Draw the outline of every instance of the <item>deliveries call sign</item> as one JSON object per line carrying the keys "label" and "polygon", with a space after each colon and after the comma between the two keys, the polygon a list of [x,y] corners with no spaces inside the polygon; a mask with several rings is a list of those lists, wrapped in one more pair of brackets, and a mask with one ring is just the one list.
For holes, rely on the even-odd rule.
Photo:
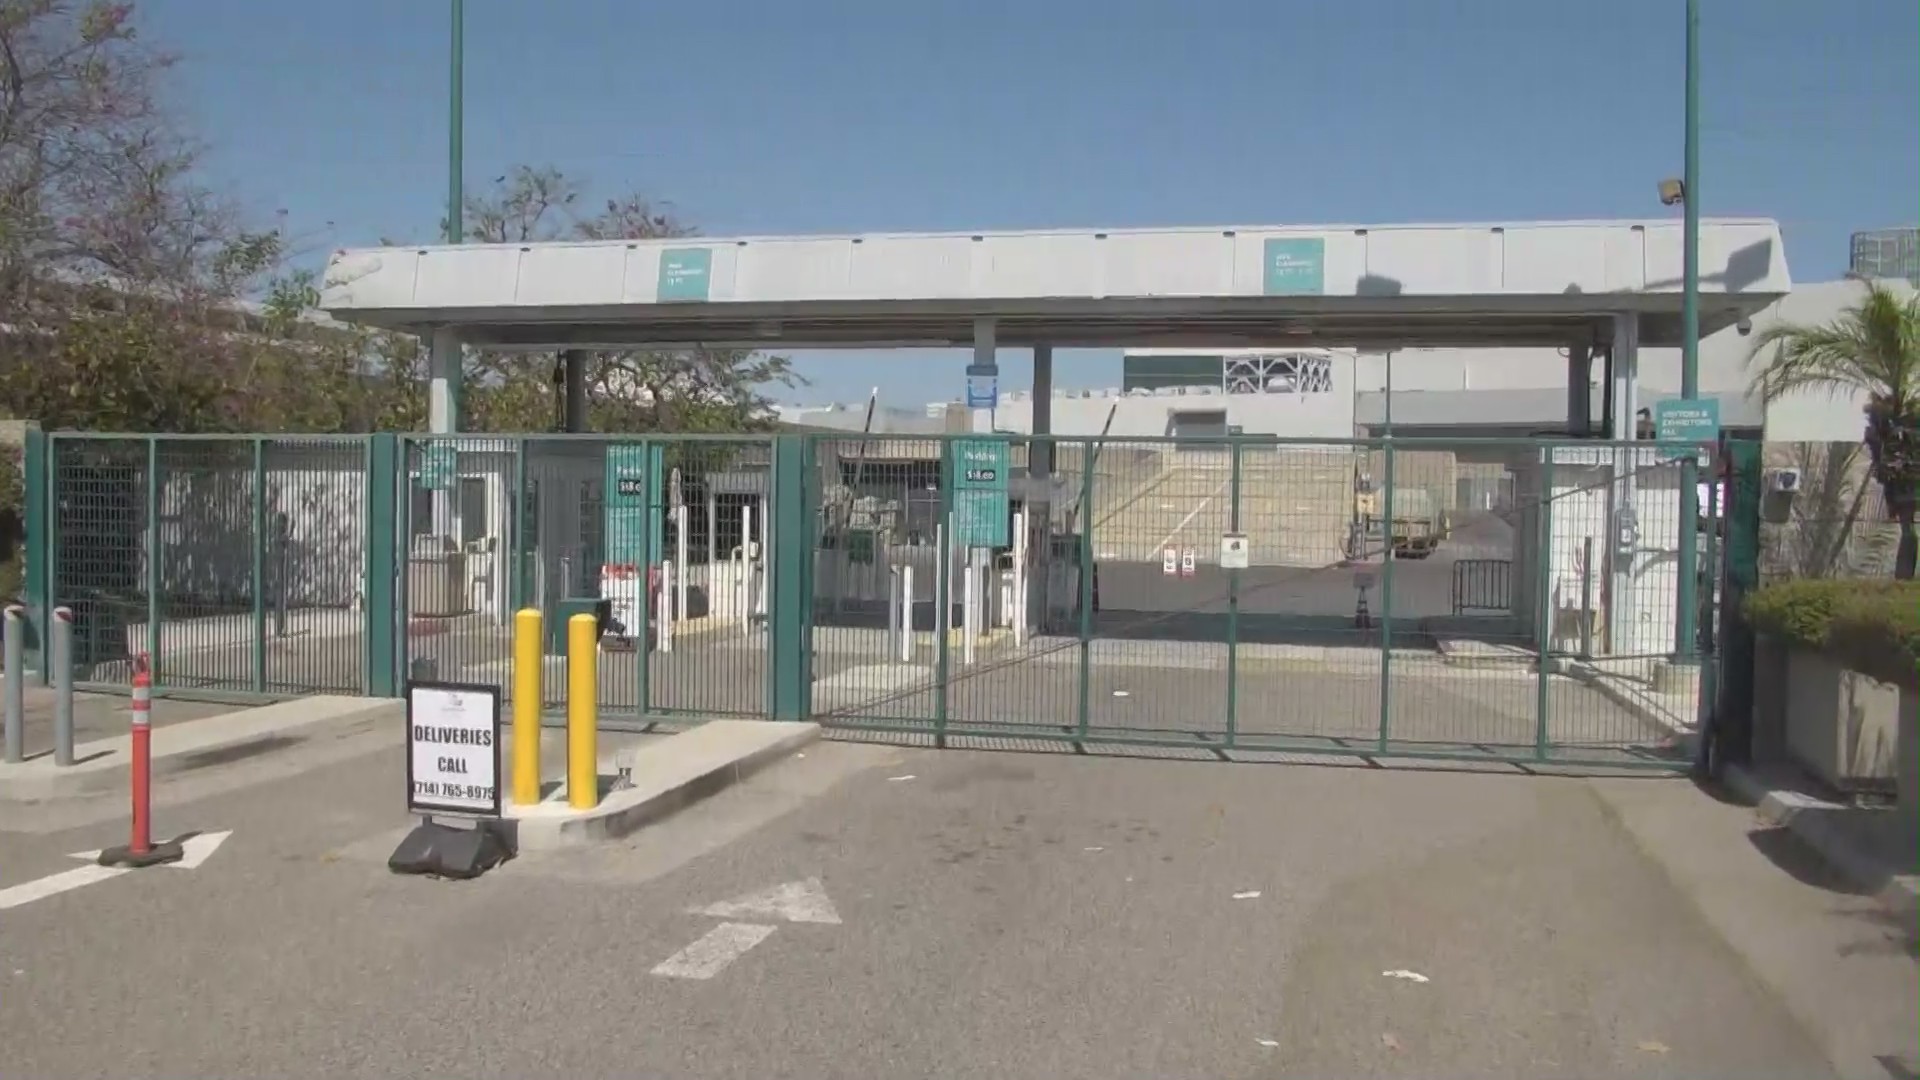
{"label": "deliveries call sign", "polygon": [[500,814],[499,766],[500,762],[498,689],[488,686],[409,682],[407,700],[409,808],[412,812],[496,816]]}

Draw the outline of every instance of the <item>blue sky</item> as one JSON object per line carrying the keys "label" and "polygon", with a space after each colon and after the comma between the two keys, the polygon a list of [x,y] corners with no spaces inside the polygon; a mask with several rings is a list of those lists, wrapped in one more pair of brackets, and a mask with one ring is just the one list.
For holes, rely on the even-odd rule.
{"label": "blue sky", "polygon": [[[712,235],[1068,226],[1422,221],[1661,216],[1653,185],[1682,166],[1682,0],[1022,0],[744,0],[665,4],[632,0],[467,0],[467,177],[470,191],[518,163],[553,164],[605,191],[642,189]],[[173,86],[180,109],[210,145],[208,173],[264,220],[283,208],[293,231],[321,247],[431,238],[446,191],[447,0],[143,0],[142,32],[183,58]],[[1709,215],[1766,215],[1781,221],[1795,279],[1824,280],[1844,272],[1848,232],[1920,219],[1920,6],[1913,0],[1703,0],[1702,206]],[[785,400],[853,400],[876,383],[894,405],[959,394],[963,360],[938,354],[803,354],[810,387],[780,393]],[[1063,386],[1116,384],[1118,360],[1104,352],[1063,355],[1056,378]],[[1003,385],[1022,383],[1026,366],[1006,355]]]}

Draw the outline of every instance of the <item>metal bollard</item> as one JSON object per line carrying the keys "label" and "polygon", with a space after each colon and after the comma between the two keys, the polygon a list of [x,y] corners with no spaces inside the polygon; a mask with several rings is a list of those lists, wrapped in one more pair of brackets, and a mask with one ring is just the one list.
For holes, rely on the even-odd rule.
{"label": "metal bollard", "polygon": [[901,568],[901,590],[902,600],[901,639],[899,645],[899,659],[903,662],[912,662],[914,647],[914,567],[910,564]]}
{"label": "metal bollard", "polygon": [[4,614],[4,751],[6,763],[18,763],[24,759],[24,686],[26,679],[24,660],[25,608],[16,604],[6,606]]}
{"label": "metal bollard", "polygon": [[512,737],[512,802],[519,807],[539,803],[541,782],[541,741],[540,718],[542,704],[544,652],[542,634],[543,615],[539,609],[527,608],[516,612],[514,622],[514,655]]}
{"label": "metal bollard", "polygon": [[569,805],[575,810],[592,810],[598,805],[597,740],[597,670],[598,624],[594,614],[582,613],[571,616],[568,626],[568,674],[567,719],[568,742],[567,783]]}
{"label": "metal bollard", "polygon": [[901,625],[902,600],[901,595],[901,567],[891,565],[888,569],[888,623],[887,650],[889,655],[897,655],[900,650],[899,644],[903,631]]}
{"label": "metal bollard", "polygon": [[72,608],[61,606],[53,609],[51,623],[51,639],[49,651],[49,663],[55,691],[54,758],[56,766],[69,766],[74,763],[73,684],[73,637],[75,618]]}
{"label": "metal bollard", "polygon": [[674,622],[672,608],[674,582],[676,578],[676,567],[672,560],[665,560],[661,567],[661,582],[658,596],[655,601],[655,633],[659,652],[665,654],[672,652]]}

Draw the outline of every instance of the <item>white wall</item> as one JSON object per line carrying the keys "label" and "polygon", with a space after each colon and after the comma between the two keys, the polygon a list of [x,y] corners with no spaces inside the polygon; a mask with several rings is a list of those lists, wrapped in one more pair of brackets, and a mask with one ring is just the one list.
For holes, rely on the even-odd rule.
{"label": "white wall", "polygon": [[[1111,432],[1114,437],[1160,437],[1168,434],[1170,413],[1226,410],[1228,424],[1241,427],[1247,434],[1282,435],[1305,438],[1351,438],[1354,433],[1354,368],[1348,355],[1332,354],[1331,390],[1316,393],[1228,394],[1212,388],[1184,388],[1187,392],[1083,397],[1055,396],[1052,400],[1051,430],[1056,435],[1087,437],[1098,435],[1117,402]],[[997,430],[1031,433],[1032,401],[1027,395],[1003,395],[990,420]],[[986,430],[989,421],[984,411],[978,411],[975,420],[977,430]]]}
{"label": "white wall", "polygon": [[[1395,351],[1392,363],[1392,384],[1396,397],[1402,392],[1537,389],[1565,389],[1568,358],[1552,347],[1521,349],[1412,349]],[[1862,286],[1855,281],[1804,283],[1752,319],[1752,331],[1744,335],[1733,326],[1703,338],[1699,358],[1699,388],[1705,394],[1747,394],[1755,368],[1748,364],[1757,332],[1778,321],[1820,324],[1831,320],[1860,297]],[[1818,394],[1797,396],[1767,409],[1767,439],[1771,441],[1822,441],[1858,439],[1861,429],[1860,400]],[[1641,348],[1638,373],[1642,390],[1673,395],[1680,390],[1681,353],[1676,347]],[[1379,393],[1386,388],[1386,357],[1365,354],[1358,359],[1357,388],[1360,393]],[[1596,358],[1590,378],[1597,394],[1604,378],[1604,364]],[[1905,294],[1912,291],[1905,283],[1890,283]],[[1562,418],[1542,416],[1543,422]]]}
{"label": "white wall", "polygon": [[[1769,442],[1855,442],[1863,436],[1865,393],[1839,394],[1814,391],[1794,394],[1766,406],[1764,437]],[[1755,330],[1783,321],[1801,324],[1822,324],[1836,319],[1842,310],[1859,302],[1865,290],[1859,282],[1845,281],[1798,289],[1754,319]],[[1914,288],[1904,281],[1889,281],[1882,283],[1903,297],[1913,296]]]}
{"label": "white wall", "polygon": [[[269,537],[274,536],[276,515],[286,514],[285,574],[287,602],[294,607],[348,607],[362,596],[366,547],[364,477],[358,444],[270,444],[264,452],[265,516]],[[189,618],[252,600],[255,540],[253,505],[254,474],[251,463],[210,463],[198,466],[168,464],[161,481],[159,526],[161,586],[173,617]],[[143,535],[140,572],[144,581],[151,555]],[[262,559],[273,560],[278,553],[272,545],[262,549]],[[279,566],[265,566],[270,581],[280,573]]]}
{"label": "white wall", "polygon": [[[1599,618],[1594,627],[1594,650],[1597,655],[1661,656],[1673,652],[1678,583],[1679,493],[1676,468],[1656,463],[1651,452],[1618,451],[1635,455],[1633,498],[1640,533],[1625,567],[1628,585],[1624,595],[1615,595],[1612,505],[1615,489],[1610,449],[1560,447],[1553,470],[1547,581],[1558,627],[1578,626],[1569,614],[1580,609],[1584,582]],[[1536,572],[1531,550],[1515,559],[1517,613],[1528,623],[1534,623],[1532,587]],[[1541,486],[1540,466],[1522,466],[1517,483],[1529,508]],[[1524,548],[1534,548],[1539,524],[1529,511],[1518,534]],[[1593,566],[1582,565],[1588,539],[1592,540]],[[1617,647],[1608,648],[1617,623]],[[1573,643],[1559,640],[1554,646],[1565,649]]]}

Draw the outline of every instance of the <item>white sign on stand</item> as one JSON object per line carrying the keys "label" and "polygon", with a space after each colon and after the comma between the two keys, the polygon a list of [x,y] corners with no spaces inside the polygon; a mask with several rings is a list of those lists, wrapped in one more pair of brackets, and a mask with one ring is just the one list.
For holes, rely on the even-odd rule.
{"label": "white sign on stand", "polygon": [[501,816],[499,714],[499,690],[493,686],[411,681],[407,687],[408,810],[422,815],[453,814],[479,817]]}
{"label": "white sign on stand", "polygon": [[1227,533],[1222,535],[1220,547],[1219,565],[1224,569],[1243,570],[1249,568],[1249,551],[1246,535],[1241,533]]}
{"label": "white sign on stand", "polygon": [[631,564],[602,564],[601,569],[600,598],[609,601],[609,619],[620,628],[620,635],[630,638],[637,634],[640,623],[643,579],[639,568]]}
{"label": "white sign on stand", "polygon": [[1189,548],[1182,550],[1179,574],[1184,577],[1193,577],[1196,572],[1196,554],[1194,549]]}
{"label": "white sign on stand", "polygon": [[1174,549],[1168,548],[1163,550],[1163,574],[1170,576],[1178,574],[1178,552]]}

